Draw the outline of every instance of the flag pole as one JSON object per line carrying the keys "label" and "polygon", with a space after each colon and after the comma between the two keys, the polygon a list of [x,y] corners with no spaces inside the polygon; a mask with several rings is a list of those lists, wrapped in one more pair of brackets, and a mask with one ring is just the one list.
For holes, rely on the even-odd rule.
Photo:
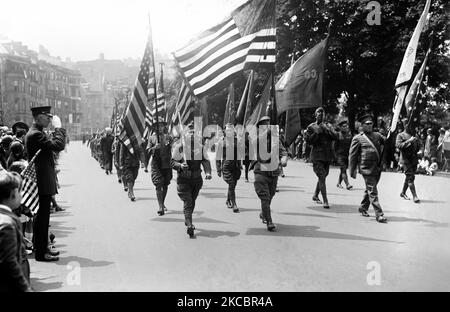
{"label": "flag pole", "polygon": [[149,24],[149,40],[151,44],[152,62],[153,69],[154,75],[154,81],[153,85],[154,91],[155,114],[156,118],[156,125],[157,143],[160,143],[159,130],[159,122],[158,109],[157,90],[156,75],[155,66],[154,51],[153,46],[152,31],[150,13],[148,14]]}

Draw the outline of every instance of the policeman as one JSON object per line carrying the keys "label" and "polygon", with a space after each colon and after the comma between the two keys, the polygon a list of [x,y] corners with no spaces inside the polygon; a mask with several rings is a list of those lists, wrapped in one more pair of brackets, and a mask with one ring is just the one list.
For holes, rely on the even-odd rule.
{"label": "policeman", "polygon": [[151,163],[151,175],[152,183],[155,185],[157,198],[159,207],[158,215],[162,216],[167,210],[165,204],[165,200],[170,183],[172,179],[171,155],[172,151],[173,138],[168,134],[167,123],[163,120],[159,120],[158,130],[154,131],[159,131],[158,135],[154,132],[149,139],[146,149],[148,155],[152,156]]}
{"label": "policeman", "polygon": [[326,210],[330,208],[328,201],[326,187],[326,177],[328,176],[330,164],[333,158],[332,141],[336,140],[338,137],[332,126],[324,122],[325,116],[325,110],[320,106],[315,112],[316,121],[308,126],[305,135],[306,142],[311,145],[310,159],[313,164],[313,169],[318,178],[318,180],[314,194],[313,201],[321,203],[318,196],[321,192],[323,199],[323,206]]}
{"label": "policeman", "polygon": [[382,150],[387,139],[377,132],[373,132],[373,116],[369,114],[364,114],[358,119],[362,126],[362,132],[354,137],[352,140],[349,155],[349,167],[351,177],[355,179],[357,174],[357,169],[359,166],[359,173],[363,176],[366,186],[365,195],[361,203],[359,210],[363,217],[369,217],[368,210],[371,203],[376,213],[376,220],[381,223],[386,223],[387,219],[385,218],[381,207],[379,203],[377,185],[380,179],[381,173],[381,160]]}
{"label": "policeman", "polygon": [[[25,138],[25,144],[29,162],[36,154],[40,149],[40,152],[35,159],[36,176],[39,196],[39,209],[35,218],[34,224],[33,235],[36,261],[57,261],[59,252],[49,249],[48,242],[48,232],[51,200],[53,195],[57,194],[57,181],[55,167],[55,162],[53,153],[62,151],[65,147],[66,137],[66,130],[62,128],[61,121],[58,116],[53,116],[50,114],[51,106],[44,106],[40,107],[35,107],[31,108],[34,121]],[[51,137],[45,134],[43,129],[50,125],[50,121],[55,129]]]}
{"label": "policeman", "polygon": [[260,152],[263,148],[258,147],[262,144],[267,144],[266,151],[271,152],[273,147],[271,140],[270,117],[266,116],[260,119],[257,124],[257,137],[253,139],[252,145],[254,153],[256,150],[256,160],[252,161],[252,166],[254,169],[254,175],[255,179],[254,184],[255,191],[261,202],[261,210],[260,217],[264,223],[266,223],[268,231],[274,231],[276,228],[272,221],[270,205],[273,198],[276,192],[278,178],[280,171],[279,161],[281,160],[281,166],[285,168],[287,164],[288,154],[281,141],[278,142],[278,154],[274,165],[271,156],[264,160]]}
{"label": "policeman", "polygon": [[418,153],[421,148],[421,144],[419,139],[415,137],[415,131],[413,127],[409,124],[405,126],[405,130],[397,135],[396,142],[396,146],[401,152],[400,161],[404,170],[405,175],[405,179],[402,191],[400,195],[403,199],[409,200],[409,198],[406,194],[406,192],[409,188],[413,196],[413,201],[416,203],[421,203],[417,195],[415,186],[414,182],[418,163]]}
{"label": "policeman", "polygon": [[187,134],[174,147],[171,162],[172,168],[177,171],[177,189],[178,195],[184,204],[185,225],[187,226],[187,233],[190,238],[195,238],[194,232],[195,228],[192,222],[192,215],[195,208],[195,202],[198,196],[199,192],[203,185],[202,173],[201,166],[202,166],[206,173],[205,180],[211,180],[211,168],[210,161],[207,159],[202,150],[201,138],[194,138],[194,124],[191,122],[188,126]]}
{"label": "policeman", "polygon": [[242,166],[240,158],[238,154],[238,141],[232,124],[228,123],[225,127],[225,137],[220,141],[216,150],[216,165],[218,176],[223,178],[228,185],[227,199],[226,204],[228,208],[233,209],[233,213],[239,213],[239,208],[237,207],[236,200],[235,190],[238,180],[240,179]]}

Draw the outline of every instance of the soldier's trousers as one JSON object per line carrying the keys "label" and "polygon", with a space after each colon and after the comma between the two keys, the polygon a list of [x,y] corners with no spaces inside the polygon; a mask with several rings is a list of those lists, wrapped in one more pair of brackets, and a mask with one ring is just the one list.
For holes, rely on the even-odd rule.
{"label": "soldier's trousers", "polygon": [[377,218],[378,216],[382,216],[384,215],[380,204],[379,203],[377,185],[379,181],[380,177],[380,175],[372,176],[374,175],[363,175],[363,176],[366,186],[365,194],[363,200],[362,199],[360,210],[368,211],[370,205],[371,203],[375,211]]}
{"label": "soldier's trousers", "polygon": [[139,167],[123,167],[121,174],[122,176],[122,180],[126,186],[129,182],[134,183],[138,175],[139,171]]}
{"label": "soldier's trousers", "polygon": [[405,171],[405,184],[413,184],[415,180],[415,176],[417,167],[418,166],[410,163],[405,163],[404,162],[403,167]]}
{"label": "soldier's trousers", "polygon": [[51,195],[39,195],[39,209],[35,217],[33,225],[33,243],[35,250],[35,254],[37,258],[42,258],[47,253],[48,243],[48,234],[50,214]]}
{"label": "soldier's trousers", "polygon": [[187,181],[185,183],[178,181],[177,189],[178,195],[183,202],[183,209],[184,215],[186,220],[192,220],[192,215],[195,208],[195,202],[198,196],[199,192],[203,185],[203,179],[199,179],[194,181]]}
{"label": "soldier's trousers", "polygon": [[254,177],[255,177],[254,186],[257,195],[261,201],[261,207],[263,216],[268,222],[272,222],[270,207],[271,201],[275,194],[278,180],[278,176],[272,176],[261,173],[255,172]]}

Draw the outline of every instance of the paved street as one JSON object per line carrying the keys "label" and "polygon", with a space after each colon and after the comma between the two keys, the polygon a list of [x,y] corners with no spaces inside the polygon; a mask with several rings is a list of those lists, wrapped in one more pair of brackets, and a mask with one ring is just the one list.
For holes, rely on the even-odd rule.
{"label": "paved street", "polygon": [[[37,291],[307,291],[450,291],[450,178],[417,176],[416,183],[422,203],[418,205],[400,198],[399,194],[404,175],[396,173],[384,173],[379,186],[380,200],[389,222],[384,224],[377,223],[370,208],[371,218],[363,218],[356,212],[363,193],[363,179],[352,180],[355,189],[351,191],[338,189],[336,185],[338,170],[332,169],[327,183],[331,208],[328,212],[311,200],[316,180],[310,165],[302,162],[290,161],[286,170],[287,177],[279,181],[280,191],[273,200],[273,219],[278,228],[276,233],[269,233],[258,217],[260,208],[252,183],[245,183],[242,177],[237,186],[237,202],[242,212],[235,214],[225,206],[226,183],[213,172],[213,181],[206,181],[198,199],[193,221],[197,228],[197,239],[188,239],[183,221],[182,203],[177,195],[175,179],[170,186],[167,201],[169,213],[162,217],[157,216],[156,196],[149,174],[141,170],[136,186],[137,202],[131,203],[115,176],[107,176],[90,155],[90,151],[79,142],[71,142],[66,151],[61,153],[59,178],[61,187],[57,200],[66,211],[51,215],[51,230],[56,236],[56,247],[61,251],[60,262],[44,263],[30,260],[32,285]],[[380,285],[369,285],[366,276],[380,272]]]}

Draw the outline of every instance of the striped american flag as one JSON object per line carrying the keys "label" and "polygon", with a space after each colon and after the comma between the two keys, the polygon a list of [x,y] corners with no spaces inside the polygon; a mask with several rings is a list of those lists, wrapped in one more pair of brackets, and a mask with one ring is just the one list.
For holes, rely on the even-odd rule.
{"label": "striped american flag", "polygon": [[35,163],[36,158],[39,154],[41,150],[39,150],[31,160],[28,165],[21,173],[23,179],[21,192],[22,198],[21,204],[27,207],[31,211],[33,215],[37,215],[36,214],[39,208],[39,199],[37,181]]}
{"label": "striped american flag", "polygon": [[223,88],[233,80],[237,74],[246,69],[250,69],[262,64],[274,64],[276,59],[276,37],[275,0],[250,0],[234,11],[228,20],[204,32],[186,46],[173,54],[181,71],[192,89],[195,96],[200,97],[213,93]]}
{"label": "striped american flag", "polygon": [[183,81],[178,98],[175,109],[172,116],[171,124],[172,126],[180,124],[179,116],[178,115],[178,111],[181,118],[181,125],[185,125],[194,119],[193,112],[194,114],[194,100],[192,95],[189,89]]}
{"label": "striped american flag", "polygon": [[149,94],[149,90],[153,84],[155,77],[155,72],[152,59],[153,55],[153,50],[151,36],[150,35],[148,40],[138,76],[136,81],[134,90],[124,118],[122,121],[122,128],[119,138],[132,154],[134,154],[134,150],[140,146],[144,141],[145,120],[146,110]]}

